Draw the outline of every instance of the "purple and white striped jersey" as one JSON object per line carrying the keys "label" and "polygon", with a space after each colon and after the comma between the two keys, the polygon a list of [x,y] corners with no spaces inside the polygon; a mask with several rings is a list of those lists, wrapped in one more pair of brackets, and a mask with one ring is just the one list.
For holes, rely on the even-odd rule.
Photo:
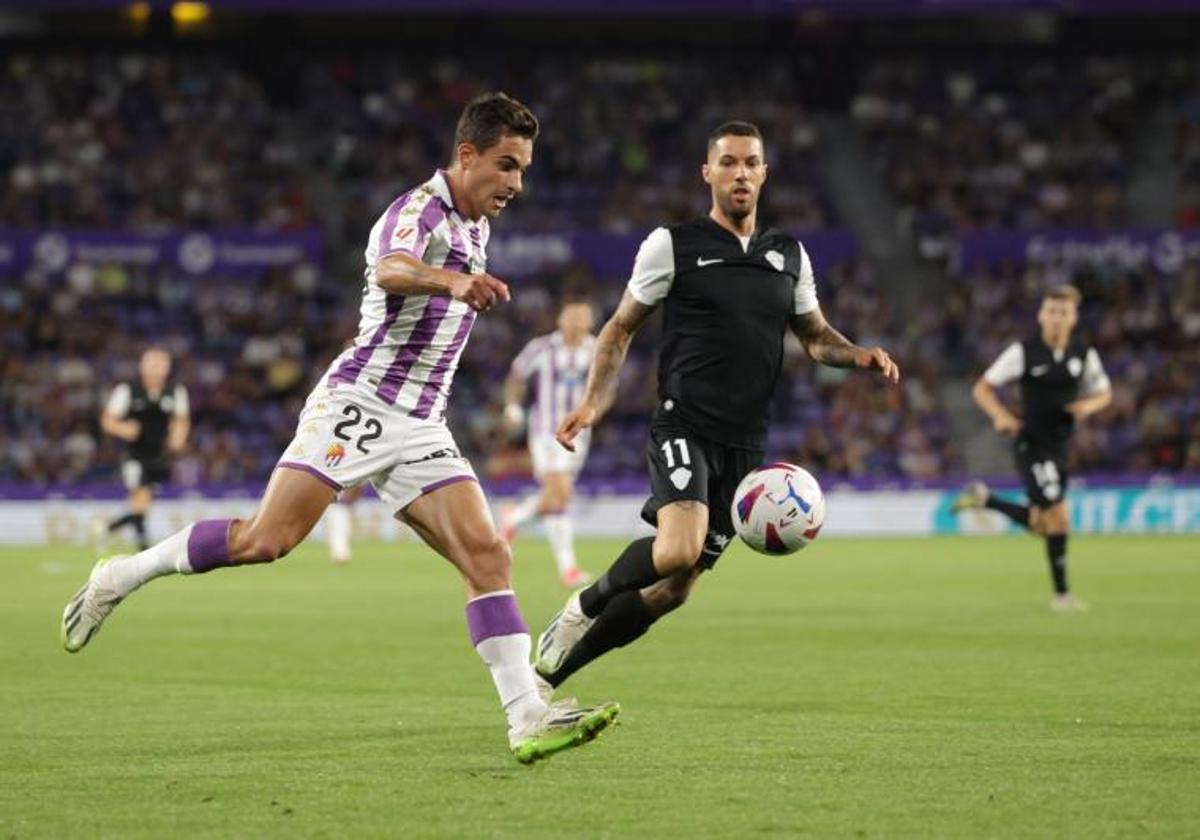
{"label": "purple and white striped jersey", "polygon": [[577,347],[567,347],[560,331],[532,339],[512,362],[512,374],[525,381],[533,379],[533,400],[529,412],[529,436],[552,435],[563,418],[580,403],[584,394],[589,368],[595,352],[597,338],[589,333]]}
{"label": "purple and white striped jersey", "polygon": [[489,227],[486,216],[475,222],[460,215],[454,206],[449,186],[441,169],[431,179],[394,200],[371,230],[365,253],[365,282],[358,335],[353,344],[332,363],[326,381],[327,386],[355,384],[403,413],[421,419],[442,419],[454,374],[476,315],[474,309],[445,295],[398,295],[386,293],[376,282],[377,261],[393,253],[404,252],[433,267],[469,273],[484,273]]}

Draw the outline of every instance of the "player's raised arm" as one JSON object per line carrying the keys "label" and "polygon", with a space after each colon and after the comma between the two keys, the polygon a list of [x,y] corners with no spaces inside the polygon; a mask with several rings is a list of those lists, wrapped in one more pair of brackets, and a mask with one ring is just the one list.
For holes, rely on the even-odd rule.
{"label": "player's raised arm", "polygon": [[818,363],[833,367],[877,370],[892,383],[897,383],[900,378],[899,368],[886,351],[880,347],[864,348],[853,343],[828,323],[818,305],[809,311],[791,316],[790,326],[810,357]]}
{"label": "player's raised arm", "polygon": [[633,338],[637,331],[657,306],[641,303],[627,290],[614,314],[603,327],[598,337],[582,403],[565,417],[556,431],[556,440],[568,450],[574,451],[574,438],[585,428],[592,426],[611,406],[616,394],[619,372]]}
{"label": "player's raised arm", "polygon": [[504,282],[487,274],[468,274],[434,267],[409,254],[398,251],[381,258],[376,268],[375,281],[386,293],[400,295],[448,295],[469,305],[477,311],[486,311],[499,301],[508,302],[511,298],[508,287]]}

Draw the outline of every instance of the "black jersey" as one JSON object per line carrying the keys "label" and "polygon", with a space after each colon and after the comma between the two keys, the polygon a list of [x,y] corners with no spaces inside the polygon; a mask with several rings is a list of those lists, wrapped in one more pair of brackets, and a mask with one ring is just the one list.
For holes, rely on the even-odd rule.
{"label": "black jersey", "polygon": [[1074,426],[1074,416],[1065,409],[1067,405],[1079,399],[1085,359],[1089,348],[1074,338],[1060,357],[1056,355],[1039,336],[1022,342],[1025,361],[1025,370],[1019,382],[1022,400],[1022,434],[1033,444],[1052,446],[1066,445]]}
{"label": "black jersey", "polygon": [[1108,388],[1109,384],[1096,351],[1083,340],[1073,337],[1063,351],[1055,353],[1039,335],[1011,345],[989,370],[986,377],[994,386],[1013,381],[1018,382],[1022,399],[1022,428],[1019,440],[1034,452],[1049,452],[1065,449],[1074,426],[1074,416],[1067,409],[1068,405],[1086,396]]}
{"label": "black jersey", "polygon": [[110,413],[119,418],[135,420],[140,424],[140,435],[128,445],[128,453],[131,459],[147,462],[160,458],[165,454],[167,438],[171,419],[176,416],[186,416],[188,411],[187,394],[182,385],[167,385],[159,394],[152,394],[138,381],[121,383],[114,391],[107,408]]}
{"label": "black jersey", "polygon": [[629,291],[643,304],[663,303],[664,315],[658,374],[660,411],[711,440],[734,446],[761,447],[766,437],[770,404],[781,370],[785,335],[792,315],[817,308],[811,264],[798,241],[773,228],[756,230],[745,244],[732,233],[706,217],[653,232],[640,249]]}

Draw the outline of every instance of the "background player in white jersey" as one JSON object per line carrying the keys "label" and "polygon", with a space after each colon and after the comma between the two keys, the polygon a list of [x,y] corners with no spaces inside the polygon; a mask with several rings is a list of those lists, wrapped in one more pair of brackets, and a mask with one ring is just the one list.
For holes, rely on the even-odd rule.
{"label": "background player in white jersey", "polygon": [[472,643],[489,668],[508,721],[510,747],[519,761],[530,762],[589,740],[617,716],[616,703],[582,709],[570,703],[548,705],[538,694],[529,660],[531,641],[511,587],[509,547],[498,535],[471,465],[461,456],[442,417],[452,378],[475,316],[510,298],[506,284],[484,272],[489,224],[520,191],[538,131],[537,120],[524,105],[502,94],[485,94],[468,104],[458,122],[450,166],[395,200],[374,225],[368,241],[360,331],[355,343],[337,358],[302,410],[296,435],[273,472],[258,511],[249,519],[199,521],[145,552],[101,562],[63,612],[62,642],[70,653],[83,649],[118,602],[140,586],[161,575],[204,573],[222,567],[275,561],[303,540],[341,489],[370,481],[382,499],[432,547],[460,570],[467,594],[466,616]]}
{"label": "background player in white jersey", "polygon": [[98,549],[106,544],[108,535],[126,526],[133,526],[140,551],[149,546],[145,522],[156,489],[170,478],[171,456],[183,451],[190,429],[190,414],[187,390],[183,384],[170,384],[171,358],[166,351],[156,346],[144,350],[139,362],[138,379],[121,383],[114,388],[103,410],[100,421],[102,431],[127,443],[126,456],[121,465],[122,479],[128,492],[129,512],[109,522],[99,521],[94,524],[93,537]]}
{"label": "background player in white jersey", "polygon": [[326,511],[326,533],[332,562],[338,565],[346,565],[352,558],[351,546],[353,531],[353,506],[362,497],[365,485],[347,488],[340,493]]}
{"label": "background player in white jersey", "polygon": [[[515,430],[527,422],[527,438],[534,474],[540,485],[539,491],[503,513],[502,534],[507,541],[512,542],[518,528],[536,518],[541,519],[554,555],[559,576],[564,586],[574,588],[590,582],[590,577],[577,566],[573,541],[573,528],[569,513],[576,478],[585,462],[590,441],[590,429],[577,438],[575,452],[566,451],[553,437],[557,426],[582,398],[597,339],[591,334],[594,323],[594,310],[587,300],[572,300],[564,304],[559,315],[555,332],[535,338],[527,344],[514,360],[504,387],[506,426]],[[529,382],[533,383],[533,399],[527,415],[523,405]]]}
{"label": "background player in white jersey", "polygon": [[[1069,439],[1075,423],[1103,409],[1111,402],[1111,386],[1096,350],[1074,334],[1081,296],[1074,286],[1060,286],[1045,293],[1038,315],[1040,333],[1008,346],[975,384],[972,396],[991,420],[996,431],[1013,437],[1015,461],[1026,487],[1027,506],[996,496],[981,482],[973,482],[953,504],[953,512],[984,507],[998,511],[1023,528],[1044,538],[1055,595],[1051,607],[1060,611],[1086,608],[1070,593],[1067,577],[1067,540],[1069,524],[1066,496],[1069,477]],[[1022,402],[1019,418],[1008,410],[995,390],[1011,383],[1019,383]]]}

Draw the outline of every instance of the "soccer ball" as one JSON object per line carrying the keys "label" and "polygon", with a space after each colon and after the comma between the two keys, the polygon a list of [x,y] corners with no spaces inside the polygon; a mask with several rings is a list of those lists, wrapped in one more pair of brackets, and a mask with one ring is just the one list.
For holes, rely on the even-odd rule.
{"label": "soccer ball", "polygon": [[825,499],[819,484],[809,472],[790,463],[778,462],[756,469],[743,478],[735,493],[731,508],[731,515],[737,533],[745,543],[758,552],[771,555],[786,555],[802,549],[815,539],[823,525],[825,513]]}

